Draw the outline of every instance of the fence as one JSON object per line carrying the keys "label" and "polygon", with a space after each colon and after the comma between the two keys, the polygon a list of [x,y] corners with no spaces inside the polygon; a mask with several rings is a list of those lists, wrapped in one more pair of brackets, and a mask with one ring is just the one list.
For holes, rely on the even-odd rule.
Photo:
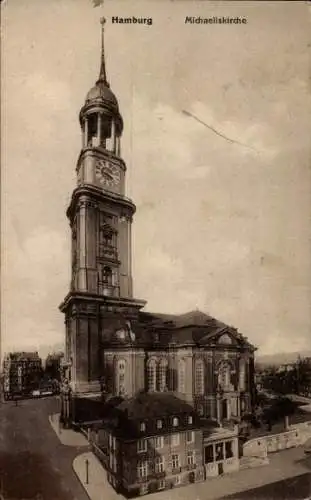
{"label": "fence", "polygon": [[243,445],[243,456],[261,457],[262,458],[266,457],[268,453],[270,453],[305,444],[308,439],[311,438],[311,421],[301,423],[288,426],[290,430],[278,434],[260,437],[260,438],[250,440]]}

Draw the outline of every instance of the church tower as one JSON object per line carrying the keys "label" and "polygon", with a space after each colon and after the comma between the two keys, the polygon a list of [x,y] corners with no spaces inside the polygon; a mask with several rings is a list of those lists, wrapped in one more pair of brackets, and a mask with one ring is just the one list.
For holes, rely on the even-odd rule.
{"label": "church tower", "polygon": [[115,324],[117,328],[122,328],[123,324],[135,324],[140,310],[146,303],[133,298],[132,270],[131,265],[131,231],[132,219],[136,208],[133,202],[125,196],[126,165],[121,155],[121,138],[123,130],[123,122],[117,99],[111,89],[106,74],[104,43],[104,18],[101,22],[102,43],[100,73],[95,85],[88,93],[79,115],[79,119],[82,133],[82,148],[76,165],[77,181],[67,213],[70,222],[72,246],[72,266],[70,290],[59,309],[65,314],[66,334],[66,350],[65,361],[66,375],[73,394],[80,395],[99,393],[101,381],[105,376],[103,347],[107,338],[105,332],[111,330],[111,324]]}

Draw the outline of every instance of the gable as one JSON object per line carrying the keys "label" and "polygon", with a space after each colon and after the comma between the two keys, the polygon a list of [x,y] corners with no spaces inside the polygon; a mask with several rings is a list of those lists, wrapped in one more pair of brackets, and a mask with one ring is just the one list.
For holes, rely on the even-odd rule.
{"label": "gable", "polygon": [[208,334],[202,337],[199,342],[200,345],[217,345],[220,347],[240,347],[238,346],[252,347],[248,342],[245,337],[244,337],[234,329],[224,328],[219,331],[214,333]]}
{"label": "gable", "polygon": [[218,344],[231,345],[235,343],[233,339],[228,333],[224,333],[218,337],[217,342]]}

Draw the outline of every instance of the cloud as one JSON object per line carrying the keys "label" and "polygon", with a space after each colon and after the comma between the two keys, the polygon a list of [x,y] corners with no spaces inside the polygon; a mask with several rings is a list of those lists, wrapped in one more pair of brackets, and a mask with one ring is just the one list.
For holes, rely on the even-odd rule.
{"label": "cloud", "polygon": [[46,343],[59,342],[64,338],[63,319],[61,313],[57,310],[57,306],[61,301],[64,292],[68,287],[69,272],[64,274],[64,263],[68,260],[67,256],[69,251],[65,236],[44,226],[36,228],[22,243],[17,237],[12,225],[7,236],[7,247],[4,253],[5,265],[3,279],[3,324],[2,349],[7,350],[18,346],[29,347]]}

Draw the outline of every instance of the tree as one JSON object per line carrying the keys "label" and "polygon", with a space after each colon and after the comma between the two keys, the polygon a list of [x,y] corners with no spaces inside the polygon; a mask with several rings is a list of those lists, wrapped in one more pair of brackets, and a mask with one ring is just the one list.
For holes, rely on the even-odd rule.
{"label": "tree", "polygon": [[270,406],[263,409],[262,417],[262,421],[268,426],[268,430],[271,431],[272,425],[284,419],[285,423],[285,429],[288,425],[288,417],[294,414],[296,410],[296,405],[288,398],[279,398],[274,401]]}

